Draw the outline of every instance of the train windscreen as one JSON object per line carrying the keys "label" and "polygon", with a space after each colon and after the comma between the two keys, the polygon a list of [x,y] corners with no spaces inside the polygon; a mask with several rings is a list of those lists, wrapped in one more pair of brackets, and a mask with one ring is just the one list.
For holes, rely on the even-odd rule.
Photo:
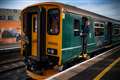
{"label": "train windscreen", "polygon": [[48,20],[47,24],[48,22],[47,27],[47,31],[49,35],[57,35],[59,33],[60,29],[60,10],[56,8],[54,9],[49,9],[48,12]]}

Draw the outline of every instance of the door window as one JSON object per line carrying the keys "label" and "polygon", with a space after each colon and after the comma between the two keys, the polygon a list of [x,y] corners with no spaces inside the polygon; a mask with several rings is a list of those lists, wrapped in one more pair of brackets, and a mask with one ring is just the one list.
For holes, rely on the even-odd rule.
{"label": "door window", "polygon": [[33,25],[33,32],[37,32],[37,15],[33,15],[32,19]]}
{"label": "door window", "polygon": [[104,29],[102,28],[95,28],[95,36],[103,36],[104,34]]}
{"label": "door window", "polygon": [[95,36],[104,36],[104,23],[99,22],[95,22],[94,24],[95,30]]}

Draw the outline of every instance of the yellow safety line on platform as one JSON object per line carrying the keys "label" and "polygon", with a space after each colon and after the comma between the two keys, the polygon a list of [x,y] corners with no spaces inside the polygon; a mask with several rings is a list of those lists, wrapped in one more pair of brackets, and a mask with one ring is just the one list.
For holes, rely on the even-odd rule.
{"label": "yellow safety line on platform", "polygon": [[118,58],[111,64],[103,70],[100,74],[96,76],[93,80],[100,80],[110,69],[120,61],[120,57]]}

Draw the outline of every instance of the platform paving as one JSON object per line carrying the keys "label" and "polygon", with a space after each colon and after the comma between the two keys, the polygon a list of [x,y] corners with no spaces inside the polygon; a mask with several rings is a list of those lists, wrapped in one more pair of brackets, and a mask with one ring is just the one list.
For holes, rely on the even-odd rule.
{"label": "platform paving", "polygon": [[[120,50],[116,52],[103,60],[99,62],[98,62],[92,66],[81,72],[74,76],[69,79],[70,80],[98,80],[94,78],[98,75],[107,67],[115,60],[120,57]],[[119,80],[120,78],[120,74],[119,76],[120,72],[120,63],[119,65],[120,61],[119,63],[116,63],[118,64],[111,69],[109,69],[111,70],[107,72],[100,80]]]}

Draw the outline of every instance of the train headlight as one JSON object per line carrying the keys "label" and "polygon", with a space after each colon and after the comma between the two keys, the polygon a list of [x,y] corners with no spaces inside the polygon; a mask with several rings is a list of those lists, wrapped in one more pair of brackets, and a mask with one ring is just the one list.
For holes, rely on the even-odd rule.
{"label": "train headlight", "polygon": [[58,49],[48,48],[47,49],[48,54],[58,55],[57,54],[57,50]]}
{"label": "train headlight", "polygon": [[54,54],[54,50],[52,49],[51,48],[51,53]]}

